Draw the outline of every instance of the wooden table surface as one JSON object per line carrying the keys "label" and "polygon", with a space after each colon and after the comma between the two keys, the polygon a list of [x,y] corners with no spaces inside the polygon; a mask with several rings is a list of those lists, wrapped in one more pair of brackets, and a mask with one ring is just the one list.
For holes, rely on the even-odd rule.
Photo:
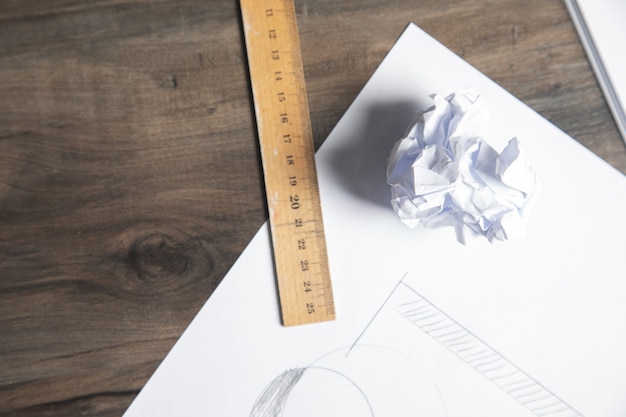
{"label": "wooden table surface", "polygon": [[[120,416],[131,402],[263,222],[266,212],[238,4],[236,0],[193,1],[189,0],[1,0],[0,5],[0,416]],[[626,173],[626,151],[562,0],[307,0],[295,0],[315,141],[319,147],[410,20],[418,25],[620,171]]]}

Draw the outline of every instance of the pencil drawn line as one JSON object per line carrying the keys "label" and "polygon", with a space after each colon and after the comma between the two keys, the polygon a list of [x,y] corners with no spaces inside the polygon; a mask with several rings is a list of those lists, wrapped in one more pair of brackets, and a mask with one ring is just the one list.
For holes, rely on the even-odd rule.
{"label": "pencil drawn line", "polygon": [[525,385],[505,392],[509,393],[507,394],[513,395],[514,392],[521,391],[525,390],[535,385],[532,383],[529,384],[527,380],[522,380],[524,381],[519,381],[515,384],[523,382],[525,383]]}
{"label": "pencil drawn line", "polygon": [[405,273],[386,298],[375,313],[371,319],[359,335],[355,340],[348,350],[345,355],[347,357],[374,321],[384,307],[392,296],[403,282],[404,278],[408,275]]}
{"label": "pencil drawn line", "polygon": [[[443,326],[442,326],[432,329],[427,330],[426,332],[428,333],[432,333],[449,328],[454,326],[454,324],[447,324]],[[428,325],[428,327],[431,327],[442,322],[444,322],[443,318],[442,320],[441,320],[437,323],[432,325]]]}
{"label": "pencil drawn line", "polygon": [[326,371],[333,373],[346,380],[356,389],[357,389],[360,394],[363,398],[367,405],[371,415],[373,417],[375,416],[373,408],[367,396],[363,390],[359,386],[356,382],[344,374],[336,370],[330,368],[315,366],[311,367],[308,369],[318,369]]}
{"label": "pencil drawn line", "polygon": [[446,417],[450,416],[448,414],[445,398],[444,398],[438,385],[435,386],[436,389],[442,404],[443,410]]}
{"label": "pencil drawn line", "polygon": [[[508,395],[539,417],[585,417],[557,395],[510,361],[481,339],[441,310],[404,281],[404,277],[400,282],[415,298],[410,302],[404,302],[396,306],[402,316],[424,332]],[[432,329],[433,318],[437,319],[437,329],[447,329],[442,333],[438,333],[436,329]]]}

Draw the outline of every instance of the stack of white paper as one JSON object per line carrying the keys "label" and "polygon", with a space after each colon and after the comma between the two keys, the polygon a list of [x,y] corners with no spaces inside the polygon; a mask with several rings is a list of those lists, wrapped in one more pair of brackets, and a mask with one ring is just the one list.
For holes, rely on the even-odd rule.
{"label": "stack of white paper", "polygon": [[[299,417],[340,416],[531,417],[613,417],[626,415],[626,282],[623,259],[626,242],[626,178],[415,26],[410,24],[316,155],[337,313],[335,322],[287,328],[281,326],[268,227],[261,229],[128,410],[125,416],[282,416]],[[390,149],[431,93],[447,94],[468,87],[481,92],[494,113],[485,138],[496,148],[502,149],[510,137],[517,136],[542,185],[524,241],[489,243],[483,238],[458,244],[453,228],[419,230],[407,228],[390,208],[385,172]]]}
{"label": "stack of white paper", "polygon": [[626,142],[626,56],[623,42],[626,38],[626,2],[622,0],[565,0],[569,11],[595,73],[622,137]]}

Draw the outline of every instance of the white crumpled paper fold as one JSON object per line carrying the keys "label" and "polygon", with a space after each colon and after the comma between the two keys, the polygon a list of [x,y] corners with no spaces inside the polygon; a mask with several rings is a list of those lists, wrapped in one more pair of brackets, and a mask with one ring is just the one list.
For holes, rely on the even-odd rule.
{"label": "white crumpled paper fold", "polygon": [[433,95],[434,106],[416,116],[404,137],[394,145],[388,161],[387,180],[392,192],[391,205],[403,222],[410,227],[420,225],[424,227],[455,226],[459,242],[465,243],[464,228],[486,237],[490,241],[523,238],[525,231],[525,214],[538,186],[536,176],[520,156],[520,143],[513,137],[499,154],[481,135],[489,116],[482,97],[473,91],[465,90],[452,94],[445,98],[439,95]]}

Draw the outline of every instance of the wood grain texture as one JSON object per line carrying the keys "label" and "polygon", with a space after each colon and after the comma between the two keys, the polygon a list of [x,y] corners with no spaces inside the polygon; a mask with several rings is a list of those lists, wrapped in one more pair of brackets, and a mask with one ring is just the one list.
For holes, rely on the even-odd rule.
{"label": "wood grain texture", "polygon": [[[7,0],[0,2],[0,416],[120,416],[267,217],[237,1],[96,0],[88,2],[72,0]],[[418,25],[620,171],[626,173],[626,152],[562,0],[382,0],[295,0],[315,142],[319,147],[410,20]]]}

